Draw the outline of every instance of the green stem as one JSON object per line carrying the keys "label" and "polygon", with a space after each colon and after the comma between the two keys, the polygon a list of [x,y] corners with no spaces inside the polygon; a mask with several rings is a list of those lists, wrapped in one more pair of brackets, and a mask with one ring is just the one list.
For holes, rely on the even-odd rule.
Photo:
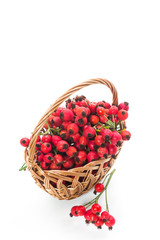
{"label": "green stem", "polygon": [[24,163],[19,170],[19,171],[26,170],[27,166],[26,167],[26,163]]}
{"label": "green stem", "polygon": [[106,211],[109,212],[109,210],[107,198],[107,189],[105,190],[105,194],[106,206]]}

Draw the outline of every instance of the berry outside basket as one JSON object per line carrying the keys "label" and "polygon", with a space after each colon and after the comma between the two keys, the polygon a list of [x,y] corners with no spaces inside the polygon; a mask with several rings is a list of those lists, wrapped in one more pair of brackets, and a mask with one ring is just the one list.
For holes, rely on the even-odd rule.
{"label": "berry outside basket", "polygon": [[[50,115],[67,99],[73,94],[79,90],[87,86],[94,84],[102,84],[106,86],[112,91],[113,97],[112,104],[118,106],[118,94],[116,89],[113,84],[109,81],[105,79],[91,79],[75,86],[67,91],[60,97],[56,100],[54,104],[50,106],[50,107],[44,115],[40,120],[35,129],[31,137],[29,148],[26,148],[24,156],[27,167],[35,181],[38,186],[54,197],[58,198],[60,200],[66,200],[73,199],[87,192],[97,183],[103,178],[113,165],[121,149],[123,144],[119,148],[118,146],[118,151],[114,159],[110,155],[105,159],[100,159],[96,161],[91,162],[87,164],[82,167],[75,168],[68,170],[43,170],[38,166],[36,162],[35,149],[36,140],[39,134],[42,130]],[[121,130],[125,128],[125,120],[121,124]],[[63,184],[64,181],[71,183],[67,186]],[[104,168],[105,162],[109,162],[108,166]],[[53,183],[57,183],[55,188]]]}

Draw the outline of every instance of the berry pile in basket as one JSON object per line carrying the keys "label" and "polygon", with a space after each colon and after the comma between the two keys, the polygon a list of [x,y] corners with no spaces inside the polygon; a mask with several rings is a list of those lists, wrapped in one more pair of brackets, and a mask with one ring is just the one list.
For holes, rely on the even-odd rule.
{"label": "berry pile in basket", "polygon": [[[118,149],[124,140],[129,140],[131,136],[130,132],[125,129],[122,129],[122,124],[128,117],[129,106],[127,102],[122,103],[117,106],[113,105],[112,106],[108,103],[104,101],[96,102],[91,102],[83,96],[76,96],[73,100],[69,99],[66,102],[66,107],[58,107],[49,117],[47,122],[41,131],[36,141],[36,157],[37,163],[43,170],[67,170],[76,167],[80,167],[91,162],[103,158],[107,158],[109,154],[115,159]],[[20,142],[23,147],[28,147],[30,140],[27,138],[22,138]],[[26,166],[23,165],[20,170],[25,170]],[[106,163],[103,167],[108,167]]]}

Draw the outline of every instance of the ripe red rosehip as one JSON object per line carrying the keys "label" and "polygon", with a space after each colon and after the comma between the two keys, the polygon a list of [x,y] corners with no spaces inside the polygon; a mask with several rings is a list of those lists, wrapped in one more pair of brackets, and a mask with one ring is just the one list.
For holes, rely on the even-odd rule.
{"label": "ripe red rosehip", "polygon": [[104,139],[103,139],[102,135],[97,135],[95,138],[95,144],[98,146],[105,147]]}
{"label": "ripe red rosehip", "polygon": [[97,114],[100,116],[101,116],[105,114],[105,108],[103,107],[98,106],[96,109]]}
{"label": "ripe red rosehip", "polygon": [[112,136],[111,143],[115,145],[121,146],[122,137],[117,131],[113,131],[112,134]]}
{"label": "ripe red rosehip", "polygon": [[67,149],[66,153],[69,157],[73,157],[77,156],[78,152],[76,148],[73,146],[69,146],[68,151]]}
{"label": "ripe red rosehip", "polygon": [[66,140],[68,139],[69,135],[67,131],[68,130],[61,130],[59,136],[60,134],[61,139]]}
{"label": "ripe red rosehip", "polygon": [[96,111],[96,103],[92,102],[89,107],[91,111],[91,112],[93,115]]}
{"label": "ripe red rosehip", "polygon": [[62,165],[64,161],[63,157],[59,154],[56,154],[54,157],[54,161],[57,166]]}
{"label": "ripe red rosehip", "polygon": [[88,148],[93,151],[96,151],[98,148],[98,146],[96,145],[94,140],[90,140],[88,143]]}
{"label": "ripe red rosehip", "polygon": [[87,209],[83,206],[81,204],[79,207],[78,205],[77,211],[79,216],[83,216],[85,214],[86,210]]}
{"label": "ripe red rosehip", "polygon": [[41,146],[41,151],[44,153],[49,153],[52,149],[52,147],[50,143],[43,143]]}
{"label": "ripe red rosehip", "polygon": [[88,127],[84,129],[83,134],[86,138],[90,138],[89,139],[94,137],[95,135],[95,129],[93,127],[89,126]]}
{"label": "ripe red rosehip", "polygon": [[61,170],[61,165],[58,165],[58,166],[54,163],[56,162],[52,162],[50,165],[50,168],[48,169],[53,170]]}
{"label": "ripe red rosehip", "polygon": [[41,138],[42,137],[38,136],[36,142],[40,142]]}
{"label": "ripe red rosehip", "polygon": [[79,151],[77,156],[75,158],[75,163],[78,164],[83,164],[84,162],[87,158],[87,153],[84,151]]}
{"label": "ripe red rosehip", "polygon": [[88,139],[86,137],[82,136],[79,138],[79,140],[80,148],[83,149],[84,149],[84,148],[88,143]]}
{"label": "ripe red rosehip", "polygon": [[107,122],[107,118],[108,116],[106,112],[105,114],[99,117],[99,121],[102,123],[106,123]]}
{"label": "ripe red rosehip", "polygon": [[43,135],[42,138],[42,142],[46,142],[47,143],[48,142],[49,144],[52,140],[52,139],[51,135],[47,134],[49,135]]}
{"label": "ripe red rosehip", "polygon": [[89,223],[90,219],[90,215],[92,212],[92,210],[90,209],[86,211],[84,215],[84,216],[86,223]]}
{"label": "ripe red rosehip", "polygon": [[63,109],[60,114],[61,115],[59,115],[62,120],[65,121],[71,121],[72,120],[74,116],[73,112],[69,109]]}
{"label": "ripe red rosehip", "polygon": [[25,147],[28,147],[30,140],[27,138],[23,138],[20,140],[20,144]]}
{"label": "ripe red rosehip", "polygon": [[108,147],[109,155],[111,155],[114,159],[117,152],[117,146],[113,144],[108,144]]}
{"label": "ripe red rosehip", "polygon": [[[98,216],[92,212],[90,215],[89,216],[89,221],[93,223],[94,223],[98,220]],[[90,210],[92,211],[92,209]]]}
{"label": "ripe red rosehip", "polygon": [[105,222],[109,219],[110,214],[108,213],[110,212],[104,211],[101,213],[101,217],[104,223]]}
{"label": "ripe red rosehip", "polygon": [[108,219],[105,223],[105,225],[111,229],[112,229],[112,227],[115,223],[115,218],[114,217],[110,215]]}
{"label": "ripe red rosehip", "polygon": [[68,125],[67,130],[68,134],[70,135],[77,134],[79,132],[79,128],[76,123],[72,123]]}
{"label": "ripe red rosehip", "polygon": [[106,142],[110,140],[111,140],[112,136],[112,131],[108,129],[102,129],[104,130],[100,130],[102,131],[100,132],[102,136],[105,141]]}
{"label": "ripe red rosehip", "polygon": [[128,117],[128,112],[124,110],[119,110],[118,112],[118,116],[119,120],[121,120],[122,121],[127,119]]}
{"label": "ripe red rosehip", "polygon": [[49,164],[44,161],[43,160],[40,164],[42,169],[47,170],[49,168]]}
{"label": "ripe red rosehip", "polygon": [[44,154],[40,151],[37,151],[36,154],[37,158],[37,162],[39,162],[43,161]]}
{"label": "ripe red rosehip", "polygon": [[71,209],[70,216],[73,217],[73,216],[77,217],[78,215],[78,211],[77,213],[78,206],[73,206]]}
{"label": "ripe red rosehip", "polygon": [[107,109],[109,109],[111,106],[109,103],[105,102],[104,103],[104,107]]}
{"label": "ripe red rosehip", "polygon": [[105,186],[101,183],[97,183],[94,188],[95,188],[94,194],[95,193],[99,192],[97,193],[99,193],[103,191],[104,187]]}
{"label": "ripe red rosehip", "polygon": [[50,123],[56,126],[57,127],[61,126],[62,122],[61,118],[57,116],[52,116],[52,118],[49,118]]}
{"label": "ripe red rosehip", "polygon": [[49,153],[45,155],[44,155],[43,159],[46,163],[50,163],[53,162],[53,153]]}
{"label": "ripe red rosehip", "polygon": [[62,140],[58,142],[56,148],[57,146],[57,150],[61,152],[66,152],[69,147],[69,145],[67,141]]}
{"label": "ripe red rosehip", "polygon": [[81,116],[81,118],[77,116],[75,119],[75,123],[80,127],[84,127],[82,126],[86,125],[87,121],[87,118],[86,117],[82,118]]}
{"label": "ripe red rosehip", "polygon": [[94,224],[97,228],[101,229],[101,228],[103,224],[103,220],[99,217],[95,223]]}
{"label": "ripe red rosehip", "polygon": [[118,109],[121,110],[122,109],[128,111],[129,109],[129,103],[127,102],[122,102],[124,103],[120,103],[118,106]]}
{"label": "ripe red rosehip", "polygon": [[90,163],[92,161],[98,160],[99,158],[98,153],[97,155],[96,151],[90,151],[87,155],[88,163]]}
{"label": "ripe red rosehip", "polygon": [[58,142],[62,140],[60,136],[53,135],[52,138],[52,142],[54,146],[57,146]]}
{"label": "ripe red rosehip", "polygon": [[56,116],[59,116],[60,114],[64,109],[65,108],[59,107],[58,107],[55,113]]}
{"label": "ripe red rosehip", "polygon": [[131,133],[129,131],[125,130],[121,132],[122,139],[125,140],[129,140],[131,137]]}
{"label": "ripe red rosehip", "polygon": [[82,107],[77,107],[75,110],[76,115],[81,118],[82,118],[86,117],[88,112],[87,109],[88,108]]}
{"label": "ripe red rosehip", "polygon": [[[74,159],[73,158],[69,158],[66,156],[66,157],[64,157],[64,162],[63,162],[63,166],[65,169],[70,169],[74,167],[75,163],[74,163]],[[67,158],[66,158],[67,157]],[[68,158],[68,159],[67,159]]]}
{"label": "ripe red rosehip", "polygon": [[79,141],[80,135],[79,133],[71,135],[70,135],[68,139],[69,142],[71,143],[75,143]]}
{"label": "ripe red rosehip", "polygon": [[99,117],[95,115],[91,115],[90,118],[90,122],[92,125],[96,125],[99,121]]}
{"label": "ripe red rosehip", "polygon": [[62,130],[67,130],[68,125],[72,123],[71,121],[65,121],[60,125],[62,126],[60,126]]}
{"label": "ripe red rosehip", "polygon": [[36,150],[40,150],[41,148],[42,143],[40,142],[36,142],[35,150],[36,148]]}
{"label": "ripe red rosehip", "polygon": [[97,151],[98,156],[101,158],[107,158],[108,156],[108,150],[105,146],[104,148],[100,147],[99,147]]}
{"label": "ripe red rosehip", "polygon": [[102,208],[98,203],[94,203],[96,204],[93,204],[91,208],[92,212],[93,213],[97,215],[99,215],[102,209]]}
{"label": "ripe red rosehip", "polygon": [[108,112],[110,116],[111,115],[116,115],[118,112],[118,107],[113,105],[113,107],[112,105]]}

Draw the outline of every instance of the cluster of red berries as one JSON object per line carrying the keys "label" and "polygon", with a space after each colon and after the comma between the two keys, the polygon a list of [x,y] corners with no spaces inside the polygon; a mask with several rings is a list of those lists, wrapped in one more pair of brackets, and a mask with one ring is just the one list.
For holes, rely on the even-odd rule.
{"label": "cluster of red berries", "polygon": [[[101,158],[106,158],[110,155],[115,158],[118,148],[124,140],[129,140],[131,136],[130,132],[124,129],[122,131],[120,127],[121,121],[128,119],[128,114],[129,106],[127,102],[122,103],[117,106],[113,105],[112,106],[108,103],[104,101],[98,102],[90,102],[83,96],[78,96],[72,100],[68,99],[66,102],[66,108],[59,107],[52,113],[36,141],[36,153],[37,163],[43,170],[67,170],[75,167],[79,167]],[[27,138],[22,138],[20,142],[22,146],[28,147],[30,140]],[[107,167],[106,163],[103,167]]]}
{"label": "cluster of red berries", "polygon": [[[108,181],[105,187],[103,183],[99,183],[95,185],[95,188],[94,193],[100,193],[99,196],[98,196],[88,203],[84,205],[74,206],[71,209],[70,215],[71,217],[75,216],[76,217],[80,216],[84,216],[85,220],[85,221],[87,224],[91,223],[95,225],[96,227],[101,229],[104,224],[111,230],[113,226],[115,223],[115,218],[111,215],[109,213],[108,207],[108,203],[106,203],[107,209],[104,211],[102,211],[102,208],[100,204],[98,204],[98,200],[102,193],[107,190],[107,187],[109,182]],[[115,170],[114,169],[110,175],[110,179]],[[89,208],[91,205],[91,208],[87,210],[88,206]],[[107,180],[110,181],[110,180],[111,179]],[[106,200],[107,202],[107,199]]]}

